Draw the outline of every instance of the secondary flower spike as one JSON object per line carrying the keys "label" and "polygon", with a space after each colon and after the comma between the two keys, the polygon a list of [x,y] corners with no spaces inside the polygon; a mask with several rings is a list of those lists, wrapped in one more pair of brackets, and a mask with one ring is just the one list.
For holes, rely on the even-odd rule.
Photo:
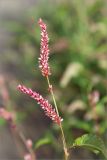
{"label": "secondary flower spike", "polygon": [[62,120],[61,117],[59,117],[55,111],[55,109],[53,109],[51,104],[49,104],[48,100],[44,99],[39,93],[35,92],[30,89],[25,87],[26,86],[20,85],[18,85],[18,89],[22,92],[28,95],[32,98],[36,100],[39,105],[40,103],[41,108],[45,111],[45,114],[49,117],[55,122],[56,122],[59,126]]}
{"label": "secondary flower spike", "polygon": [[41,68],[42,75],[47,77],[47,76],[51,74],[50,69],[48,62],[49,56],[49,49],[48,44],[49,40],[47,31],[47,27],[46,24],[41,20],[43,19],[39,19],[38,23],[41,29],[41,45],[40,50],[39,65],[40,70]]}

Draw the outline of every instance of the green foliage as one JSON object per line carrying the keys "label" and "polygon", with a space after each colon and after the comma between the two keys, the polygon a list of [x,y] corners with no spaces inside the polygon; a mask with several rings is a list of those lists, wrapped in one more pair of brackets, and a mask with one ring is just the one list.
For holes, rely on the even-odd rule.
{"label": "green foliage", "polygon": [[[89,0],[81,0],[64,1],[61,3],[56,3],[54,4],[47,0],[34,7],[27,10],[25,14],[24,20],[20,22],[11,22],[5,23],[5,28],[7,25],[7,29],[14,33],[14,39],[11,44],[13,48],[5,55],[10,55],[11,58],[3,56],[4,60],[5,67],[9,68],[7,64],[11,65],[12,64],[16,69],[14,74],[16,79],[30,87],[35,89],[44,95],[48,97],[50,102],[53,103],[50,97],[45,89],[47,88],[46,81],[41,76],[41,74],[38,68],[38,59],[40,44],[40,31],[37,22],[40,17],[47,23],[49,36],[50,40],[49,44],[50,50],[50,55],[49,62],[52,73],[51,78],[60,113],[64,120],[63,125],[67,141],[68,142],[73,141],[75,137],[82,133],[96,133],[102,135],[102,136],[106,142],[107,120],[106,116],[107,104],[107,88],[107,53],[107,29],[106,4],[105,0],[93,0],[92,2]],[[95,111],[91,105],[90,106],[89,95],[96,90],[100,93],[99,101],[96,104]],[[32,106],[35,106],[35,101],[34,103],[29,100],[25,100],[23,104],[21,97],[16,96],[19,97],[15,99],[21,107],[25,107],[25,113],[26,111],[26,107],[33,108]],[[54,129],[51,131],[55,137],[59,132],[58,128],[53,124],[52,128]],[[41,140],[37,142],[40,146],[43,144],[48,143],[48,135],[46,138]],[[35,23],[29,25],[29,21],[31,22],[32,15],[34,17]],[[22,116],[18,114],[19,121],[23,119],[26,115],[22,114]],[[13,99],[16,94],[12,94]],[[39,108],[35,107],[35,112]],[[102,148],[98,148],[101,152]],[[47,9],[47,3],[49,7]],[[43,120],[41,116],[41,122]],[[72,137],[70,136],[72,131]],[[85,142],[87,137],[85,136]]]}
{"label": "green foliage", "polygon": [[107,155],[106,148],[101,138],[95,135],[90,134],[86,134],[76,139],[73,144],[73,147],[83,147],[91,150],[95,153],[100,153],[98,152],[102,153],[107,159]]}
{"label": "green foliage", "polygon": [[6,121],[2,118],[0,118],[0,126],[2,126],[6,124]]}
{"label": "green foliage", "polygon": [[35,144],[34,148],[37,149],[42,146],[48,144],[52,143],[51,142],[51,141],[48,137],[44,137],[44,138],[38,140]]}

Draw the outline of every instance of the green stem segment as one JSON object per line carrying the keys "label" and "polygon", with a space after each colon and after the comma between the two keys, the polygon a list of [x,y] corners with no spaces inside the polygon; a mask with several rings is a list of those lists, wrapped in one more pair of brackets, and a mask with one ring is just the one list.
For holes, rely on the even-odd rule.
{"label": "green stem segment", "polygon": [[[68,160],[69,153],[68,152],[67,146],[64,133],[62,125],[62,123],[60,123],[61,137],[62,135],[63,146],[65,158],[65,160]],[[52,87],[50,90],[53,100],[56,111],[59,117],[59,113],[58,108],[56,102],[55,96],[54,95]],[[46,76],[49,88],[52,86],[50,82],[48,75],[47,78]]]}

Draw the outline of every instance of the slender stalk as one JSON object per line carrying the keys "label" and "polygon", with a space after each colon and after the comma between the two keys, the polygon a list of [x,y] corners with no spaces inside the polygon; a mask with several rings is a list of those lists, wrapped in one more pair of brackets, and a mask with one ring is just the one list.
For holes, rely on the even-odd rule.
{"label": "slender stalk", "polygon": [[[61,136],[62,138],[63,146],[65,158],[65,160],[68,160],[69,153],[68,152],[67,146],[64,133],[62,125],[62,123],[60,123]],[[53,100],[56,111],[59,117],[59,113],[56,101],[52,87],[50,90]],[[47,78],[46,76],[49,88],[52,86],[50,82],[48,75]]]}
{"label": "slender stalk", "polygon": [[34,152],[32,148],[27,147],[26,143],[26,139],[23,133],[21,132],[17,126],[15,128],[11,128],[13,134],[15,135],[15,131],[16,131],[21,140],[30,154],[31,154],[32,160],[36,160],[36,157]]}
{"label": "slender stalk", "polygon": [[36,160],[35,154],[32,148],[27,147],[26,143],[26,139],[22,132],[21,131],[17,129],[17,131],[21,139],[25,145],[28,151],[31,155],[32,156],[32,160]]}
{"label": "slender stalk", "polygon": [[[23,133],[21,132],[20,128],[18,127],[18,125],[16,125],[14,117],[11,122],[9,122],[9,124],[11,126],[11,122],[12,122],[13,124],[15,124],[15,128],[13,127],[13,128],[11,127],[12,134],[15,135],[16,132],[17,132],[18,136],[20,137],[21,140],[24,144],[26,146],[26,148],[28,151],[31,154],[32,160],[36,160],[36,157],[35,154],[32,148],[27,147],[27,145],[26,145],[26,139]],[[9,99],[11,99],[9,98],[6,105],[5,106],[6,109],[9,110],[11,105],[12,106],[12,105]],[[13,107],[10,108],[15,112],[15,109]],[[15,131],[17,131],[15,132]]]}

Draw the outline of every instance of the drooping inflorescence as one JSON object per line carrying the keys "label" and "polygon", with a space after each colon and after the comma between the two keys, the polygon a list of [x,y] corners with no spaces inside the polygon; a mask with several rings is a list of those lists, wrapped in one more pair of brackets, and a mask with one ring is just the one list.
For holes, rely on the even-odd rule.
{"label": "drooping inflorescence", "polygon": [[47,31],[47,27],[46,24],[41,20],[43,19],[39,19],[38,23],[41,29],[41,45],[40,52],[39,63],[39,67],[42,73],[42,75],[46,77],[50,75],[51,74],[50,69],[48,62],[49,56],[49,49],[48,44],[49,40]]}
{"label": "drooping inflorescence", "polygon": [[59,118],[59,115],[56,113],[55,108],[54,110],[51,104],[49,104],[48,100],[44,99],[39,93],[35,92],[28,88],[22,85],[18,85],[18,89],[22,92],[28,95],[32,98],[36,100],[39,105],[40,103],[41,108],[45,111],[45,114],[49,117],[56,123],[57,123],[59,126],[62,120],[60,116]]}

